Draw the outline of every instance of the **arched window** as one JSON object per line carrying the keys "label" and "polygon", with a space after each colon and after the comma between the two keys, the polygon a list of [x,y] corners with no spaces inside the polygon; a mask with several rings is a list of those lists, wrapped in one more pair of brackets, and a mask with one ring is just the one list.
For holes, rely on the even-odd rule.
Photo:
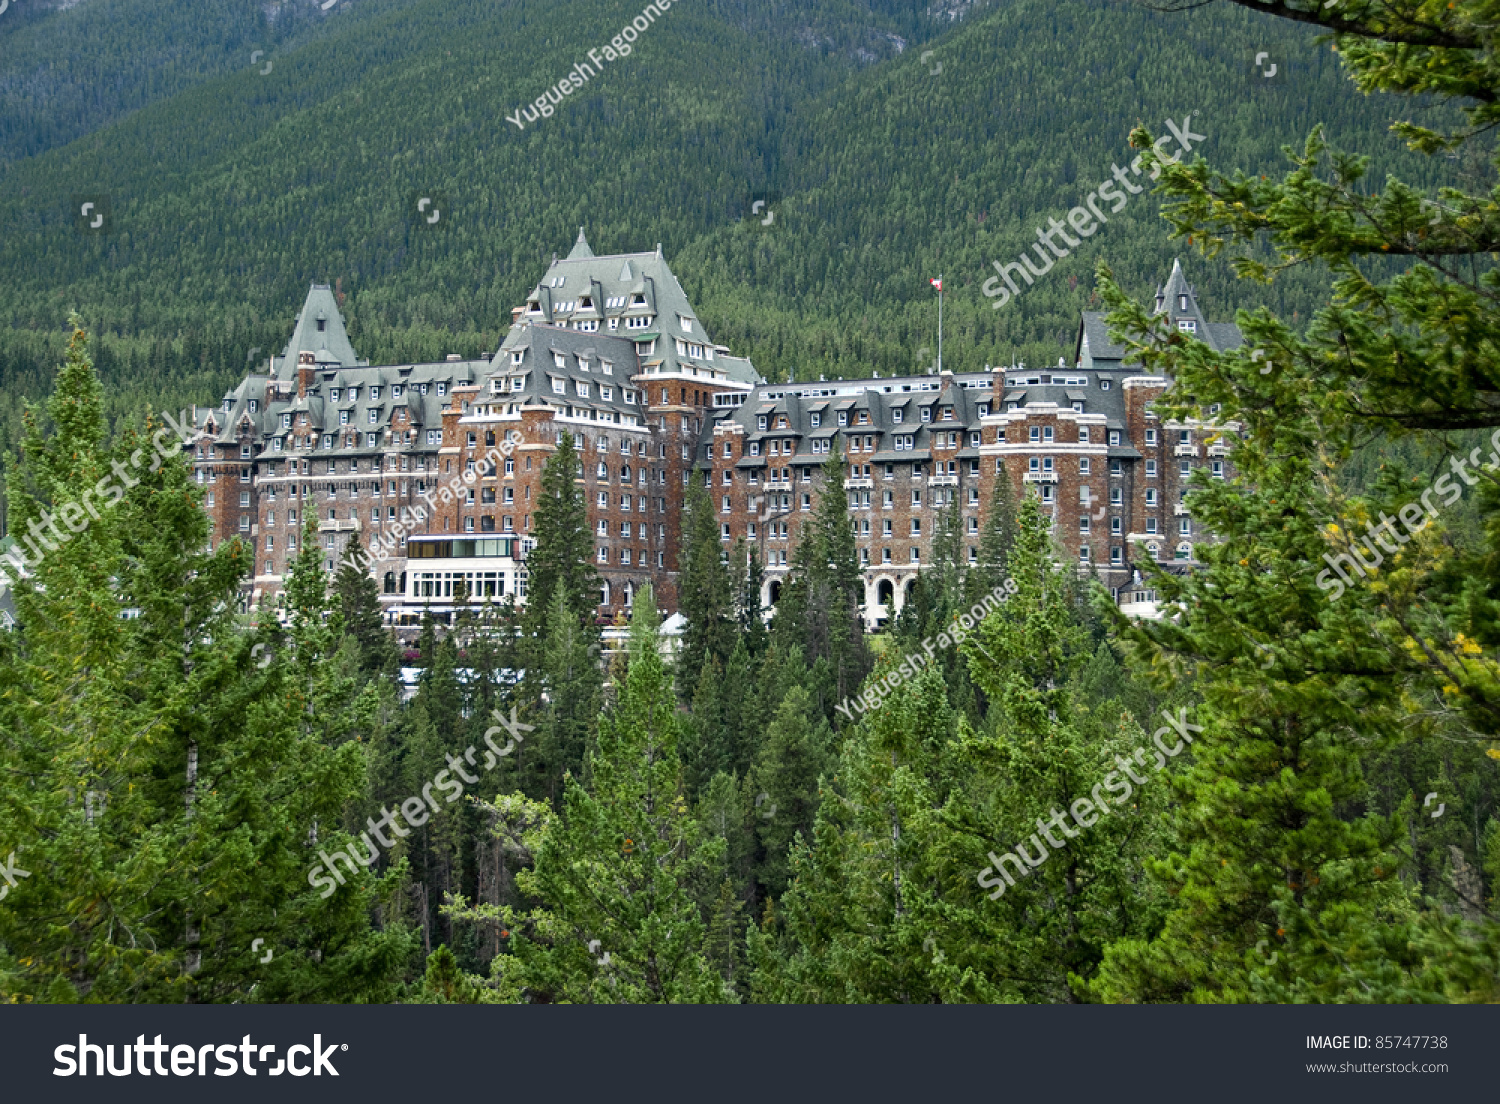
{"label": "arched window", "polygon": [[877,585],[877,604],[887,605],[894,600],[894,585],[890,579],[881,579]]}
{"label": "arched window", "polygon": [[1160,556],[1160,548],[1158,544],[1154,543],[1147,544],[1148,553],[1153,560],[1159,560]]}
{"label": "arched window", "polygon": [[1175,559],[1181,561],[1191,560],[1191,545],[1186,542],[1178,544],[1175,550]]}

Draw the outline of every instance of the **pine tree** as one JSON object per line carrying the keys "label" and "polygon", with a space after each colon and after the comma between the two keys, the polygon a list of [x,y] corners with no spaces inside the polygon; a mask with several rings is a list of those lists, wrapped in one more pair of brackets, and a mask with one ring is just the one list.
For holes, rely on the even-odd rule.
{"label": "pine tree", "polygon": [[761,598],[764,574],[755,549],[745,550],[741,543],[737,541],[734,554],[734,564],[745,564],[736,589],[736,619],[740,637],[751,660],[758,660],[764,653],[767,643],[767,630]]}
{"label": "pine tree", "polygon": [[990,504],[983,523],[979,551],[979,568],[975,582],[987,591],[1003,585],[1008,575],[1008,558],[1016,536],[1016,508],[1014,491],[1007,472],[1003,471],[997,474]]}
{"label": "pine tree", "polygon": [[[382,888],[367,879],[333,899],[312,892],[318,857],[313,831],[334,822],[364,774],[355,744],[336,749],[323,743],[283,643],[240,635],[234,622],[238,585],[250,558],[237,540],[207,553],[208,521],[170,430],[128,431],[109,465],[85,334],[78,327],[52,403],[56,434],[34,419],[18,482],[33,490],[11,495],[22,516],[36,517],[48,501],[63,520],[83,521],[64,505],[100,496],[93,519],[35,565],[34,583],[20,587],[21,645],[0,651],[0,715],[7,775],[24,768],[29,786],[0,788],[0,836],[24,839],[18,850],[37,866],[0,913],[0,973],[8,996],[37,1000],[388,999],[409,942],[398,929],[372,933],[369,914]],[[280,662],[253,662],[269,643]],[[107,466],[120,493],[101,491]],[[250,954],[256,938],[275,958]]]}
{"label": "pine tree", "polygon": [[517,875],[518,886],[539,905],[524,916],[509,914],[512,952],[495,960],[496,982],[506,999],[623,1003],[691,1003],[733,1001],[735,996],[708,958],[705,926],[698,906],[685,887],[722,862],[723,842],[705,833],[686,805],[677,748],[681,727],[670,672],[661,657],[653,592],[646,586],[636,596],[630,630],[630,661],[616,705],[600,719],[597,747],[588,760],[589,790],[570,777],[565,783],[564,812],[531,831],[526,838],[535,866]]}
{"label": "pine tree", "polygon": [[690,481],[682,527],[684,552],[679,587],[679,606],[687,624],[677,662],[677,683],[680,691],[685,697],[697,686],[704,667],[714,660],[722,667],[735,645],[735,629],[732,580],[709,496],[700,483]]}
{"label": "pine tree", "polygon": [[754,874],[762,896],[780,897],[790,879],[789,850],[796,836],[810,837],[819,801],[821,776],[832,769],[834,762],[833,734],[825,719],[817,712],[805,687],[795,687],[785,696],[770,722],[748,779],[749,813],[759,844]]}
{"label": "pine tree", "polygon": [[784,650],[796,646],[814,665],[822,661],[822,676],[815,682],[815,693],[824,715],[832,718],[835,705],[853,692],[870,667],[862,616],[864,588],[854,535],[842,486],[845,459],[836,436],[823,466],[823,478],[810,521],[803,523],[791,570],[784,585],[772,625],[772,637]]}
{"label": "pine tree", "polygon": [[536,680],[527,682],[544,690],[548,701],[537,709],[537,731],[529,749],[525,787],[528,795],[551,802],[556,808],[561,804],[565,777],[580,774],[593,730],[598,718],[602,691],[602,677],[598,660],[599,633],[592,625],[585,626],[578,612],[567,606],[560,590],[554,595],[542,663]]}
{"label": "pine tree", "polygon": [[523,629],[529,655],[540,658],[549,626],[547,620],[556,594],[561,593],[569,609],[591,613],[598,603],[602,585],[594,567],[594,541],[588,527],[580,461],[573,436],[565,430],[542,473],[539,497],[534,514],[535,545],[527,556],[527,604],[523,618]]}
{"label": "pine tree", "polygon": [[1138,721],[1111,699],[1089,710],[1077,679],[1092,658],[1089,636],[1071,604],[1071,569],[1055,562],[1049,520],[1033,495],[1022,501],[1008,567],[1016,590],[958,646],[993,705],[984,734],[961,725],[965,754],[976,769],[963,824],[993,841],[978,881],[1005,935],[991,944],[996,973],[1011,980],[1007,988],[1030,1003],[1079,1000],[1075,980],[1094,976],[1109,943],[1152,932],[1159,923],[1164,894],[1139,885],[1141,861],[1158,850],[1167,798],[1166,762],[1186,750],[1181,739],[1153,746]]}
{"label": "pine tree", "polygon": [[[1161,168],[1168,222],[1211,256],[1228,248],[1240,276],[1271,283],[1290,270],[1324,265],[1334,276],[1331,300],[1300,333],[1267,311],[1238,316],[1245,346],[1223,353],[1170,328],[1125,296],[1101,266],[1101,286],[1114,328],[1144,369],[1176,380],[1158,416],[1217,424],[1234,446],[1235,479],[1201,480],[1187,504],[1220,542],[1196,547],[1204,569],[1184,578],[1150,571],[1150,584],[1182,615],[1153,625],[1118,625],[1160,672],[1196,672],[1205,729],[1180,788],[1185,805],[1178,852],[1153,869],[1177,903],[1158,937],[1112,947],[1097,993],[1115,999],[1360,1001],[1494,998],[1500,931],[1491,918],[1469,921],[1425,906],[1413,891],[1436,829],[1415,813],[1415,797],[1372,784],[1426,742],[1449,741],[1495,747],[1499,582],[1493,496],[1477,495],[1487,524],[1466,540],[1450,508],[1500,460],[1500,450],[1471,432],[1500,426],[1487,394],[1496,388],[1489,335],[1497,328],[1487,242],[1495,195],[1444,187],[1431,197],[1392,177],[1372,195],[1365,160],[1332,150],[1320,128],[1311,134],[1284,177],[1222,173],[1201,162]],[[1479,6],[1464,1],[1440,10],[1404,10],[1398,25],[1374,9],[1298,8],[1298,19],[1336,29],[1351,78],[1365,92],[1421,93],[1440,85],[1477,102],[1461,107],[1473,127],[1450,135],[1405,121],[1393,128],[1422,154],[1468,151],[1489,119],[1495,90]],[[1356,494],[1350,486],[1372,434],[1397,439]],[[1476,847],[1450,877],[1480,861]]]}
{"label": "pine tree", "polygon": [[356,642],[361,675],[368,678],[383,674],[393,675],[400,664],[394,637],[385,627],[376,582],[361,565],[361,545],[352,539],[346,546],[333,582],[344,629]]}

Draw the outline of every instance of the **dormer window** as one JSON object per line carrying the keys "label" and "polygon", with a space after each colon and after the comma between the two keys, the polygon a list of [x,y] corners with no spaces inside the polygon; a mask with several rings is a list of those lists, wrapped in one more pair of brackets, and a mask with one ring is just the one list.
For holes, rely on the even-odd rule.
{"label": "dormer window", "polygon": [[903,420],[904,412],[900,409],[891,410],[893,423],[900,424]]}
{"label": "dormer window", "polygon": [[810,424],[812,428],[818,428],[821,424],[821,413],[812,413],[810,416]]}
{"label": "dormer window", "polygon": [[1179,297],[1179,309],[1185,311],[1188,309],[1188,296],[1182,293]]}
{"label": "dormer window", "polygon": [[370,398],[372,402],[379,400],[381,389],[379,386],[372,386],[370,390]]}
{"label": "dormer window", "polygon": [[603,374],[608,375],[612,375],[612,362],[605,360],[601,360],[600,365]]}
{"label": "dormer window", "polygon": [[565,368],[565,355],[559,352],[555,352],[553,353],[555,367],[561,369]]}
{"label": "dormer window", "polygon": [[632,295],[630,304],[632,307],[639,306],[646,306],[645,296],[641,293],[637,293]]}
{"label": "dormer window", "polygon": [[921,421],[926,422],[931,422],[932,408],[924,406],[920,409]]}
{"label": "dormer window", "polygon": [[223,402],[223,407],[222,405],[223,412],[229,413],[232,408],[232,398],[226,398]]}
{"label": "dormer window", "polygon": [[438,396],[444,396],[446,393],[446,382],[439,382],[436,386],[436,391]]}
{"label": "dormer window", "polygon": [[1196,333],[1196,321],[1184,319],[1178,321],[1178,329],[1183,332],[1192,333]]}
{"label": "dormer window", "polygon": [[320,316],[317,320],[317,330],[320,332],[326,332],[326,318]]}
{"label": "dormer window", "polygon": [[579,301],[581,309],[592,309],[592,301],[590,297],[584,297]]}
{"label": "dormer window", "polygon": [[249,412],[253,414],[258,411],[258,400],[253,399],[249,401]]}
{"label": "dormer window", "polygon": [[837,414],[837,424],[840,426],[845,426],[848,424],[847,419],[847,411],[839,411]]}

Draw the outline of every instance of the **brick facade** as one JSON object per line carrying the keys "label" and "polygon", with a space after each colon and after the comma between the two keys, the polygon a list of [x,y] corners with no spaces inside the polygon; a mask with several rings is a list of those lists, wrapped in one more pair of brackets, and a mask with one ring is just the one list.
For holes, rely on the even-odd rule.
{"label": "brick facade", "polygon": [[[525,598],[525,556],[531,545],[542,470],[565,431],[577,441],[587,513],[602,581],[599,616],[612,616],[648,581],[664,609],[675,610],[683,507],[688,479],[706,480],[726,546],[743,539],[767,568],[763,602],[773,604],[815,501],[833,478],[847,500],[867,586],[865,617],[872,629],[897,615],[949,509],[958,510],[965,553],[973,559],[997,477],[1041,498],[1065,555],[1098,574],[1128,609],[1153,613],[1155,596],[1137,587],[1136,558],[1147,555],[1188,570],[1204,534],[1181,503],[1189,476],[1200,465],[1224,476],[1227,427],[1163,423],[1152,410],[1169,381],[1127,370],[1099,315],[1082,316],[1072,365],[1041,371],[1020,366],[896,379],[766,384],[747,361],[710,342],[660,252],[596,257],[581,234],[571,254],[548,268],[492,357],[376,367],[355,358],[333,292],[313,286],[283,354],[227,395],[216,410],[195,410],[194,457],[216,543],[239,536],[255,548],[251,603],[277,595],[311,510],[326,567],[331,571],[352,539],[368,548],[385,535],[394,552],[372,567],[391,621],[412,625],[426,609],[446,614],[462,579],[473,599]],[[1222,349],[1240,344],[1236,328],[1205,321],[1177,265],[1156,303],[1175,325]],[[824,471],[836,435],[846,468]],[[517,443],[506,458],[493,451],[509,437]]]}

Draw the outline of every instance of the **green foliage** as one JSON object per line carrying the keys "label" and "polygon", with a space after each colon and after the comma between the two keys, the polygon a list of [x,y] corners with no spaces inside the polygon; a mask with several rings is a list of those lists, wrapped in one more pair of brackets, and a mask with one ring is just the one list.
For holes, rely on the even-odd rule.
{"label": "green foliage", "polygon": [[544,820],[525,839],[535,865],[517,876],[520,888],[539,905],[527,913],[506,916],[513,928],[512,953],[495,961],[495,983],[505,999],[576,1003],[693,1003],[733,1001],[734,995],[709,959],[705,924],[685,885],[721,860],[723,841],[706,833],[686,805],[677,750],[681,727],[669,672],[661,657],[653,592],[646,586],[636,597],[631,624],[629,669],[615,706],[600,719],[597,749],[589,756],[590,789],[568,778],[562,815]]}

